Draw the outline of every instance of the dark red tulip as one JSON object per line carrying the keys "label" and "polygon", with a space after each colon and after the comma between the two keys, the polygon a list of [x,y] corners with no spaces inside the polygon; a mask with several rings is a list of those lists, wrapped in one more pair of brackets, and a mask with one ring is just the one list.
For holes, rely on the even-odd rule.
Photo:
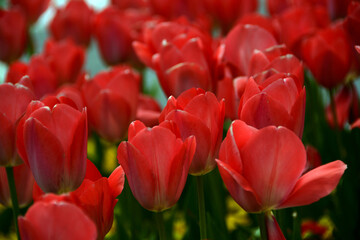
{"label": "dark red tulip", "polygon": [[28,23],[31,24],[35,23],[42,14],[47,9],[50,2],[50,0],[11,0],[10,3],[13,6],[19,7],[25,15]]}
{"label": "dark red tulip", "polygon": [[360,30],[358,26],[360,25],[360,2],[352,1],[349,5],[346,19],[344,23],[345,28],[356,45],[359,45],[360,43]]}
{"label": "dark red tulip", "polygon": [[275,75],[269,78],[259,85],[251,78],[250,78],[240,101],[239,110],[239,118],[248,124],[259,129],[270,125],[281,126],[285,126],[291,130],[301,138],[304,126],[305,112],[305,99],[306,97],[305,88],[301,88],[299,89],[294,78],[288,77],[278,77]]}
{"label": "dark red tulip", "polygon": [[335,121],[333,117],[333,111],[330,102],[325,110],[326,114],[326,119],[331,127],[336,128],[342,129],[347,122],[351,122],[356,119],[360,116],[359,111],[358,99],[358,95],[356,89],[354,85],[350,85],[348,86],[344,86],[336,95],[334,99],[335,109],[336,114],[337,126],[335,125]]}
{"label": "dark red tulip", "polygon": [[301,223],[301,234],[303,239],[306,239],[307,237],[308,236],[315,237],[315,236],[319,238],[319,239],[323,239],[325,234],[328,230],[328,226],[326,226],[322,225],[315,221],[311,220],[306,220]]}
{"label": "dark red tulip", "polygon": [[[30,204],[32,201],[32,194],[33,190],[34,180],[33,176],[30,170],[25,163],[20,165],[13,167],[15,186],[16,188],[17,198],[19,206],[24,206]],[[0,167],[0,203],[7,207],[11,206],[11,200],[8,182],[5,167]]]}
{"label": "dark red tulip", "polygon": [[84,239],[95,240],[97,236],[96,226],[91,220],[80,208],[73,204],[63,201],[54,200],[48,202],[40,201],[31,206],[24,217],[20,217],[18,219],[21,238],[25,240],[59,240],[63,239],[76,240]]}
{"label": "dark red tulip", "polygon": [[184,187],[187,177],[189,168],[196,149],[196,142],[193,136],[188,138],[183,142],[180,137],[170,130],[175,127],[169,122],[164,122],[158,126],[156,126],[151,129],[146,127],[141,121],[135,121],[129,126],[128,141],[123,142],[119,145],[117,158],[124,170],[131,189],[134,196],[143,207],[152,211],[162,211],[171,207],[178,201]]}
{"label": "dark red tulip", "polygon": [[84,46],[88,46],[91,38],[92,30],[92,22],[94,14],[94,11],[87,5],[85,1],[81,0],[74,1],[69,1],[65,7],[57,10],[55,15],[49,26],[52,35],[54,39],[59,40],[65,39],[69,37],[76,43]]}
{"label": "dark red tulip", "polygon": [[30,103],[24,116],[21,120],[17,129],[17,145],[19,153],[23,160],[29,165],[32,172],[37,183],[44,192],[52,192],[59,193],[68,192],[73,190],[80,186],[85,176],[87,148],[87,123],[86,108],[81,112],[70,106],[62,103],[51,106],[47,106],[43,103],[38,101],[34,101]]}
{"label": "dark red tulip", "polygon": [[0,9],[0,46],[1,44],[0,53],[0,61],[7,62],[5,63],[10,63],[15,60],[19,58],[23,53],[25,49],[26,45],[27,37],[26,22],[24,17],[19,11],[15,10],[8,10]]}
{"label": "dark red tulip", "polygon": [[187,23],[181,24],[177,22],[163,22],[145,30],[143,42],[134,42],[133,46],[140,60],[148,66],[154,69],[156,72],[162,88],[167,96],[172,95],[176,97],[180,95],[183,91],[187,90],[193,87],[198,87],[207,90],[215,90],[215,81],[212,74],[211,45],[211,38],[194,27]]}
{"label": "dark red tulip", "polygon": [[329,194],[334,190],[347,167],[343,162],[339,160],[323,165],[303,174],[306,164],[306,151],[300,139],[291,131],[286,128],[282,127],[269,126],[259,130],[247,125],[239,119],[232,123],[226,137],[221,145],[219,156],[217,162],[221,176],[231,195],[238,204],[248,212],[265,212],[267,217],[266,222],[269,239],[284,239],[280,229],[271,213],[271,209],[279,209],[310,204]]}
{"label": "dark red tulip", "polygon": [[149,7],[147,6],[149,5],[147,0],[111,0],[111,4],[115,6],[120,9],[125,9],[129,8],[142,9]]}
{"label": "dark red tulip", "polygon": [[321,85],[327,88],[332,88],[344,82],[346,74],[347,74],[350,68],[351,60],[351,48],[347,34],[340,24],[335,25],[319,31],[312,37],[305,40],[302,46],[302,55],[304,61],[311,71],[317,82]]}
{"label": "dark red tulip", "polygon": [[84,98],[85,104],[88,108],[88,112],[89,122],[92,128],[102,137],[110,141],[118,141],[124,138],[129,124],[135,119],[139,94],[140,76],[128,66],[122,65],[114,68],[107,72],[100,72],[90,81],[86,82],[83,86],[82,91]]}
{"label": "dark red tulip", "polygon": [[307,145],[306,148],[307,161],[306,164],[304,171],[304,173],[305,173],[317,167],[321,166],[322,162],[321,157],[319,153],[316,148],[310,145]]}
{"label": "dark red tulip", "polygon": [[171,96],[168,101],[160,116],[159,121],[170,120],[176,123],[179,128],[180,133],[183,140],[192,135],[195,135],[197,148],[189,170],[189,173],[193,175],[203,175],[214,169],[216,165],[215,158],[217,157],[222,137],[225,109],[224,100],[219,102],[214,94],[210,92],[205,92],[204,90],[192,88],[184,92],[176,99]]}
{"label": "dark red tulip", "polygon": [[327,27],[330,23],[330,19],[328,14],[325,8],[321,7],[298,6],[290,8],[277,17],[274,24],[278,26],[278,34],[281,42],[285,43],[288,48],[297,56],[300,57],[301,55],[301,45],[304,40],[305,39],[314,34],[320,29]]}
{"label": "dark red tulip", "polygon": [[85,51],[82,47],[76,46],[72,40],[67,39],[57,42],[50,39],[45,43],[44,55],[52,70],[55,74],[59,85],[66,83],[71,83],[75,82],[81,72],[85,59]]}
{"label": "dark red tulip", "polygon": [[139,100],[136,115],[136,119],[139,120],[149,127],[152,127],[159,124],[158,118],[159,118],[161,112],[161,108],[156,100],[148,96],[141,94],[139,96]]}
{"label": "dark red tulip", "polygon": [[18,157],[17,153],[16,144],[16,128],[18,124],[19,120],[25,112],[27,106],[35,97],[32,91],[28,88],[20,83],[14,85],[10,83],[4,83],[0,85],[0,166],[15,166],[21,164],[22,160]]}
{"label": "dark red tulip", "polygon": [[42,55],[33,56],[30,60],[29,65],[21,62],[15,62],[10,65],[6,78],[6,82],[16,83],[20,81],[24,75],[28,75],[34,92],[37,99],[41,99],[44,95],[54,93],[56,90],[58,83],[55,75],[49,64],[46,60]]}

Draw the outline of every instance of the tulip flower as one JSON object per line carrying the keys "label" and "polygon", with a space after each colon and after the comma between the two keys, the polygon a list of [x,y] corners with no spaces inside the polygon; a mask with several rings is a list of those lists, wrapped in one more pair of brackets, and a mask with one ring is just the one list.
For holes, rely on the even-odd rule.
{"label": "tulip flower", "polygon": [[[33,176],[30,170],[25,163],[20,165],[13,167],[14,177],[16,189],[16,193],[19,206],[24,206],[30,204],[32,201],[32,194],[33,190],[34,180]],[[6,206],[11,206],[10,192],[5,167],[0,167],[0,203]]]}
{"label": "tulip flower", "polygon": [[360,30],[358,27],[360,23],[360,3],[355,1],[353,1],[349,4],[348,9],[348,11],[347,16],[344,23],[344,26],[347,31],[349,35],[352,39],[355,44],[358,45],[360,44]]}
{"label": "tulip flower", "polygon": [[29,64],[27,64],[20,62],[15,62],[9,66],[9,70],[6,77],[6,82],[16,83],[20,81],[24,75],[29,76],[32,88],[37,99],[41,98],[45,95],[55,92],[58,84],[57,81],[56,76],[50,67],[50,66],[43,56],[39,55],[31,58]]}
{"label": "tulip flower", "polygon": [[276,222],[275,218],[271,215],[271,210],[305,205],[310,204],[329,194],[334,190],[347,167],[342,161],[338,160],[318,167],[303,174],[306,164],[306,151],[300,139],[291,131],[283,127],[270,126],[259,130],[247,125],[238,119],[232,123],[226,137],[221,145],[219,156],[217,162],[221,176],[231,195],[238,204],[248,212],[266,212],[266,221],[268,229],[269,239],[281,239],[282,234]]}
{"label": "tulip flower", "polygon": [[129,126],[128,141],[121,143],[118,148],[117,158],[120,164],[123,168],[127,177],[131,190],[134,196],[143,207],[151,211],[159,212],[167,209],[173,206],[178,200],[184,187],[187,177],[189,168],[196,149],[195,137],[191,136],[184,141],[181,140],[178,130],[174,133],[171,129],[176,129],[176,124],[166,121],[159,125],[152,128],[147,128],[141,121],[135,121]]}
{"label": "tulip flower", "polygon": [[88,46],[91,38],[92,28],[92,23],[94,12],[91,8],[89,8],[85,1],[81,0],[75,1],[69,1],[65,7],[61,9],[57,9],[57,11],[54,17],[49,26],[52,36],[57,40],[64,39],[68,37],[72,38],[73,41],[79,45]]}
{"label": "tulip flower", "polygon": [[26,45],[27,38],[26,21],[23,15],[19,11],[15,10],[8,10],[0,9],[0,40],[1,44],[0,53],[0,61],[5,61],[3,62],[10,63],[19,58],[23,53],[25,49]]}
{"label": "tulip flower", "polygon": [[110,141],[118,141],[124,138],[126,134],[128,126],[135,118],[136,114],[139,92],[140,76],[128,66],[123,65],[114,68],[107,72],[100,72],[90,81],[84,83],[82,90],[85,103],[88,108],[90,126],[102,137]]}
{"label": "tulip flower", "polygon": [[21,120],[17,129],[17,145],[19,153],[23,160],[29,165],[32,172],[37,183],[44,192],[50,192],[59,193],[71,191],[80,186],[85,176],[87,147],[87,123],[86,108],[81,112],[66,104],[56,104],[53,106],[47,106],[43,103],[38,101],[34,101],[30,103],[24,116]]}
{"label": "tulip flower", "polygon": [[176,99],[171,96],[168,101],[159,118],[159,121],[170,120],[176,123],[179,128],[180,133],[183,140],[192,135],[195,135],[197,148],[189,170],[189,173],[193,175],[203,175],[214,169],[216,165],[215,160],[217,156],[222,138],[224,117],[225,111],[224,100],[219,102],[214,94],[210,92],[205,92],[204,90],[192,88],[184,92]]}
{"label": "tulip flower", "polygon": [[31,24],[35,23],[42,14],[48,7],[50,0],[11,0],[10,2],[11,6],[19,7],[20,9],[24,14],[26,18],[28,23]]}
{"label": "tulip flower", "polygon": [[240,101],[238,113],[239,113],[239,119],[242,120],[248,124],[259,129],[270,125],[281,126],[285,126],[291,130],[301,138],[304,126],[305,112],[305,99],[306,97],[305,88],[301,88],[299,89],[296,83],[296,78],[284,77],[281,75],[274,75],[258,85],[252,78],[250,78]]}
{"label": "tulip flower", "polygon": [[25,112],[27,106],[35,97],[31,90],[20,83],[14,85],[10,83],[4,83],[0,85],[0,166],[15,166],[21,164],[22,160],[18,157],[16,147],[16,128],[18,124],[19,120]]}
{"label": "tulip flower", "polygon": [[52,70],[56,74],[58,84],[71,83],[75,82],[81,72],[85,59],[85,51],[82,47],[76,46],[72,40],[68,39],[56,42],[49,38],[45,44],[44,55]]}
{"label": "tulip flower", "polygon": [[178,22],[163,22],[152,28],[150,27],[145,30],[143,42],[137,41],[133,43],[134,48],[136,53],[142,62],[156,71],[160,84],[166,95],[178,97],[182,92],[191,88],[196,87],[208,90],[213,90],[217,86],[212,72],[211,45],[211,38],[186,22],[182,24]]}
{"label": "tulip flower", "polygon": [[351,61],[351,48],[347,34],[341,25],[339,24],[324,29],[317,32],[317,34],[312,37],[305,40],[302,46],[302,54],[304,62],[308,66],[316,80],[319,84],[329,89],[333,88],[338,85],[344,82],[346,75],[350,69]]}
{"label": "tulip flower", "polygon": [[44,202],[40,201],[31,206],[24,217],[19,217],[19,223],[21,238],[28,240],[39,240],[66,239],[73,240],[84,239],[95,240],[97,236],[96,226],[91,220],[80,208],[73,204],[66,202],[53,200],[55,201]]}

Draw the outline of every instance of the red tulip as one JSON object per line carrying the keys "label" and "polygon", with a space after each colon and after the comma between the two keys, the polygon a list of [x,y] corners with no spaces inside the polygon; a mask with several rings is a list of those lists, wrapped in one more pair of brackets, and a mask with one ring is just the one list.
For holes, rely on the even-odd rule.
{"label": "red tulip", "polygon": [[123,142],[119,145],[117,158],[124,170],[131,189],[134,196],[143,207],[152,211],[162,211],[171,207],[176,203],[180,196],[184,187],[187,177],[190,165],[195,152],[196,144],[195,139],[192,135],[183,142],[179,135],[175,135],[170,129],[176,127],[167,121],[151,129],[147,127],[139,121],[135,121],[129,126],[128,141]]}
{"label": "red tulip", "polygon": [[211,38],[194,27],[187,23],[181,24],[177,22],[163,22],[145,30],[144,37],[144,42],[134,42],[133,46],[140,60],[147,65],[155,70],[162,88],[167,96],[172,95],[176,97],[180,95],[183,91],[187,90],[193,87],[198,87],[207,90],[211,90],[215,89],[215,81],[212,76],[211,43]]}
{"label": "red tulip", "polygon": [[232,123],[226,137],[221,145],[219,159],[217,162],[221,176],[231,195],[238,204],[248,212],[266,212],[268,217],[267,220],[268,228],[273,236],[283,236],[277,225],[276,220],[269,213],[273,209],[279,209],[310,204],[331,193],[337,185],[347,166],[340,160],[323,165],[303,174],[306,164],[306,151],[300,139],[291,131],[283,127],[270,126],[259,130],[247,125],[239,119]]}
{"label": "red tulip", "polygon": [[81,72],[85,59],[85,52],[83,48],[75,45],[72,40],[68,39],[57,42],[50,39],[45,43],[44,55],[51,68],[56,75],[58,84],[71,83],[75,82]]}
{"label": "red tulip", "polygon": [[5,61],[3,62],[10,63],[19,58],[23,53],[25,49],[26,45],[27,37],[26,22],[24,17],[19,11],[15,10],[6,10],[0,9],[0,42],[1,46],[0,51],[0,61]]}
{"label": "red tulip", "polygon": [[321,7],[298,6],[290,8],[277,17],[274,24],[278,26],[278,34],[281,41],[297,56],[301,56],[301,44],[306,38],[315,34],[318,30],[328,26],[330,23],[330,19],[328,14],[325,8]]}
{"label": "red tulip", "polygon": [[89,113],[89,121],[92,128],[102,137],[110,141],[118,141],[125,137],[128,126],[135,118],[136,114],[139,91],[140,76],[128,66],[118,66],[107,72],[98,73],[92,80],[85,83],[82,89],[83,96]]}
{"label": "red tulip", "polygon": [[32,56],[28,65],[24,63],[20,62],[15,62],[10,65],[6,78],[6,82],[16,83],[20,81],[24,75],[28,75],[34,92],[37,99],[41,98],[45,95],[55,92],[58,84],[56,77],[50,66],[44,57],[40,55],[36,56]]}
{"label": "red tulip", "polygon": [[18,217],[21,238],[25,240],[58,240],[65,239],[74,240],[91,239],[95,240],[97,236],[96,226],[91,220],[80,208],[73,204],[62,201],[57,201],[44,202],[40,201],[31,206],[24,217]]}
{"label": "red tulip", "polygon": [[168,101],[159,118],[159,121],[170,120],[176,123],[179,128],[180,133],[183,140],[192,135],[195,135],[197,148],[189,170],[189,173],[193,175],[203,175],[214,169],[216,165],[215,160],[217,156],[222,138],[224,117],[225,111],[224,100],[219,102],[214,94],[210,92],[205,92],[204,90],[192,88],[184,92],[176,99],[171,96]]}
{"label": "red tulip", "polygon": [[245,25],[239,24],[233,28],[226,37],[225,42],[225,49],[223,57],[225,62],[229,64],[233,70],[233,76],[248,76],[250,67],[249,63],[251,58],[255,51],[263,51],[268,48],[272,47],[277,44],[277,42],[273,35],[267,31],[263,28],[253,25]]}
{"label": "red tulip", "polygon": [[28,23],[31,24],[35,23],[41,15],[48,7],[50,0],[11,0],[10,3],[13,6],[19,7],[25,15]]}
{"label": "red tulip", "polygon": [[[19,206],[24,206],[30,204],[32,201],[32,194],[33,190],[34,180],[33,176],[29,168],[25,164],[21,164],[21,165],[13,167],[15,186],[16,188],[17,198]],[[11,206],[11,200],[8,182],[5,167],[0,167],[0,203],[6,206]]]}
{"label": "red tulip", "polygon": [[280,75],[274,75],[260,84],[255,83],[254,78],[250,78],[246,86],[239,105],[239,118],[248,124],[259,129],[270,125],[281,126],[285,126],[291,130],[301,138],[304,126],[305,110],[305,99],[306,97],[305,88],[298,88],[296,82],[296,78],[286,77]]}
{"label": "red tulip", "polygon": [[10,83],[4,83],[0,85],[0,166],[15,166],[21,164],[22,160],[18,157],[16,147],[16,128],[18,124],[19,120],[25,112],[27,106],[35,97],[33,93],[30,89],[19,83],[14,85]]}
{"label": "red tulip", "polygon": [[356,45],[359,45],[360,43],[360,30],[358,26],[360,25],[360,3],[355,1],[352,1],[349,5],[346,19],[344,23],[345,28]]}
{"label": "red tulip", "polygon": [[80,186],[85,176],[87,148],[87,123],[86,108],[81,112],[70,106],[62,103],[51,106],[47,106],[43,103],[38,101],[33,101],[28,107],[25,115],[19,124],[17,131],[17,146],[21,157],[30,167],[36,181],[40,187],[45,192],[67,192],[75,189]]}
{"label": "red tulip", "polygon": [[75,1],[69,1],[65,7],[61,9],[57,9],[57,11],[54,17],[49,26],[52,36],[57,40],[65,39],[68,37],[72,38],[73,41],[79,45],[88,46],[91,37],[92,29],[92,19],[94,15],[94,11],[90,8],[88,6],[85,1],[81,0]]}
{"label": "red tulip", "polygon": [[351,63],[351,48],[348,37],[341,24],[332,26],[322,30],[312,37],[305,40],[302,46],[302,53],[303,59],[311,71],[314,76],[316,81],[321,85],[327,88],[332,88],[344,82],[346,74],[348,73]]}
{"label": "red tulip", "polygon": [[115,6],[120,9],[134,8],[135,9],[143,9],[148,7],[148,1],[146,0],[111,0],[111,4]]}
{"label": "red tulip", "polygon": [[355,86],[344,86],[336,95],[334,100],[336,117],[337,123],[336,127],[335,122],[333,115],[331,104],[328,105],[325,110],[326,115],[326,119],[329,125],[334,128],[338,128],[342,129],[347,122],[351,122],[359,117],[358,100],[358,95]]}
{"label": "red tulip", "polygon": [[315,221],[311,220],[306,220],[301,223],[301,234],[303,239],[305,239],[309,237],[307,236],[315,237],[315,236],[319,238],[317,239],[323,239],[325,238],[325,234],[328,230],[328,226],[324,226]]}
{"label": "red tulip", "polygon": [[316,148],[310,145],[307,145],[306,148],[307,161],[306,164],[303,174],[311,170],[320,166],[321,166],[322,163],[320,154],[319,153]]}
{"label": "red tulip", "polygon": [[140,93],[139,98],[138,106],[136,114],[136,119],[139,120],[149,127],[152,127],[159,124],[158,118],[159,118],[161,112],[161,108],[156,100],[148,96],[141,94]]}

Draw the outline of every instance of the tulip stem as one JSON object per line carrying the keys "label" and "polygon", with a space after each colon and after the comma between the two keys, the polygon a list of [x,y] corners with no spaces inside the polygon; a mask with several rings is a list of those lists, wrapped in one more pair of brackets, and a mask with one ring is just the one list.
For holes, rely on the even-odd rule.
{"label": "tulip stem", "polygon": [[207,239],[206,224],[206,217],[205,206],[204,193],[203,180],[202,176],[198,176],[196,177],[197,183],[198,200],[199,210],[199,216],[200,234],[200,238],[203,239]]}
{"label": "tulip stem", "polygon": [[267,234],[265,218],[266,217],[264,212],[257,214],[259,227],[260,227],[261,240],[266,240],[268,239]]}
{"label": "tulip stem", "polygon": [[159,239],[162,240],[166,240],[166,234],[164,226],[163,212],[157,212],[156,215],[156,222],[158,229],[159,235]]}
{"label": "tulip stem", "polygon": [[14,167],[6,167],[6,170],[8,182],[10,193],[11,198],[12,202],[13,213],[16,231],[18,239],[21,239],[18,225],[18,221],[17,219],[19,215],[19,208],[16,190],[14,177],[13,168]]}
{"label": "tulip stem", "polygon": [[342,144],[340,132],[341,130],[341,126],[339,126],[338,117],[337,119],[336,105],[334,97],[334,89],[329,89],[330,101],[330,105],[332,113],[334,125],[335,125],[335,131],[336,135],[337,143],[339,147],[341,157],[344,158],[345,158],[346,152]]}

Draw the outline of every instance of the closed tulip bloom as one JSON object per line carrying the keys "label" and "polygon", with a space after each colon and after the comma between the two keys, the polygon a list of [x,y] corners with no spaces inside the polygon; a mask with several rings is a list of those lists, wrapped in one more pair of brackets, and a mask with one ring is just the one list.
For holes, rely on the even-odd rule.
{"label": "closed tulip bloom", "polygon": [[14,85],[10,83],[4,83],[0,85],[0,166],[15,166],[21,164],[22,160],[18,157],[17,153],[16,144],[16,128],[18,124],[19,120],[25,112],[27,106],[35,97],[33,93],[30,89],[19,83]]}
{"label": "closed tulip bloom", "polygon": [[302,54],[304,62],[309,68],[318,83],[327,88],[333,88],[345,81],[345,77],[350,69],[351,63],[351,46],[347,34],[341,25],[338,24],[324,29],[317,32],[317,34],[312,37],[305,40],[302,46]]}
{"label": "closed tulip bloom", "polygon": [[159,121],[170,120],[176,123],[179,128],[183,140],[192,135],[195,135],[197,147],[195,154],[189,170],[189,173],[193,175],[203,175],[214,169],[216,165],[215,158],[217,157],[223,133],[223,126],[225,111],[224,100],[218,101],[216,97],[213,93],[203,91],[205,90],[192,88],[184,92],[176,99],[174,97],[170,97],[160,116]]}
{"label": "closed tulip bloom", "polygon": [[61,9],[57,9],[57,11],[53,19],[50,24],[50,30],[52,35],[56,40],[60,40],[69,37],[78,45],[88,46],[91,38],[92,26],[92,22],[94,14],[94,11],[87,5],[85,1],[81,0],[75,1],[69,1],[65,7]]}
{"label": "closed tulip bloom", "polygon": [[17,144],[18,150],[23,160],[29,165],[32,172],[37,183],[44,192],[49,192],[60,193],[74,190],[79,187],[84,178],[86,169],[87,141],[87,123],[86,108],[81,112],[66,104],[56,104],[50,107],[39,101],[34,101],[29,104],[26,112],[17,129]]}
{"label": "closed tulip bloom", "polygon": [[97,232],[95,224],[91,220],[80,208],[73,204],[63,201],[57,201],[44,202],[40,201],[31,206],[24,217],[19,217],[18,221],[21,238],[25,240],[60,240],[64,239],[75,240],[95,240],[97,237]]}
{"label": "closed tulip bloom", "polygon": [[[248,212],[265,212],[267,216],[267,224],[272,236],[281,236],[282,234],[277,225],[275,218],[270,214],[271,210],[306,205],[310,204],[329,194],[334,190],[347,167],[342,161],[338,160],[318,167],[311,170],[304,174],[306,163],[306,151],[300,139],[291,131],[283,127],[270,126],[259,130],[247,125],[240,120],[236,120],[232,124],[220,148],[219,159],[217,162],[221,176],[231,195],[238,204]],[[271,235],[269,239],[281,239],[279,238],[272,238]]]}
{"label": "closed tulip bloom", "polygon": [[185,184],[191,162],[195,152],[196,144],[195,139],[192,135],[183,142],[180,137],[170,130],[176,127],[172,125],[174,124],[167,121],[159,125],[152,128],[147,128],[144,124],[139,121],[135,121],[129,126],[128,141],[123,142],[119,145],[117,158],[124,170],[133,194],[140,204],[146,209],[157,212],[165,210],[173,206],[178,200],[181,194]]}
{"label": "closed tulip bloom", "polygon": [[1,45],[0,52],[0,61],[7,62],[5,63],[10,63],[15,60],[19,58],[23,53],[25,49],[26,45],[27,37],[26,22],[24,16],[19,11],[15,10],[6,10],[0,9],[0,41]]}
{"label": "closed tulip bloom", "polygon": [[19,7],[22,11],[26,17],[28,23],[31,24],[35,23],[41,15],[48,7],[50,0],[11,0],[10,3],[13,6]]}
{"label": "closed tulip bloom", "polygon": [[140,75],[126,65],[116,67],[107,72],[99,72],[94,78],[83,85],[82,91],[85,103],[88,108],[90,126],[102,137],[109,141],[118,141],[124,138],[126,134],[128,126],[135,118],[136,114],[139,93]]}
{"label": "closed tulip bloom", "polygon": [[158,119],[160,115],[161,111],[161,108],[158,102],[154,99],[152,97],[141,94],[140,93],[139,98],[138,106],[136,114],[136,119],[139,120],[149,127],[152,127],[159,124],[159,120]]}
{"label": "closed tulip bloom", "polygon": [[[15,184],[17,196],[17,201],[18,199],[19,206],[24,206],[30,204],[32,201],[32,195],[33,191],[34,179],[32,174],[30,170],[26,164],[21,164],[21,165],[13,167]],[[9,187],[5,167],[0,167],[0,203],[6,206],[11,206],[11,201]]]}
{"label": "closed tulip bloom", "polygon": [[274,75],[258,85],[253,78],[250,78],[240,101],[238,113],[239,113],[239,119],[254,127],[259,129],[271,125],[280,126],[284,126],[291,130],[301,138],[303,133],[305,114],[305,103],[306,95],[305,88],[299,88],[295,78],[287,77],[277,77],[280,75]]}

